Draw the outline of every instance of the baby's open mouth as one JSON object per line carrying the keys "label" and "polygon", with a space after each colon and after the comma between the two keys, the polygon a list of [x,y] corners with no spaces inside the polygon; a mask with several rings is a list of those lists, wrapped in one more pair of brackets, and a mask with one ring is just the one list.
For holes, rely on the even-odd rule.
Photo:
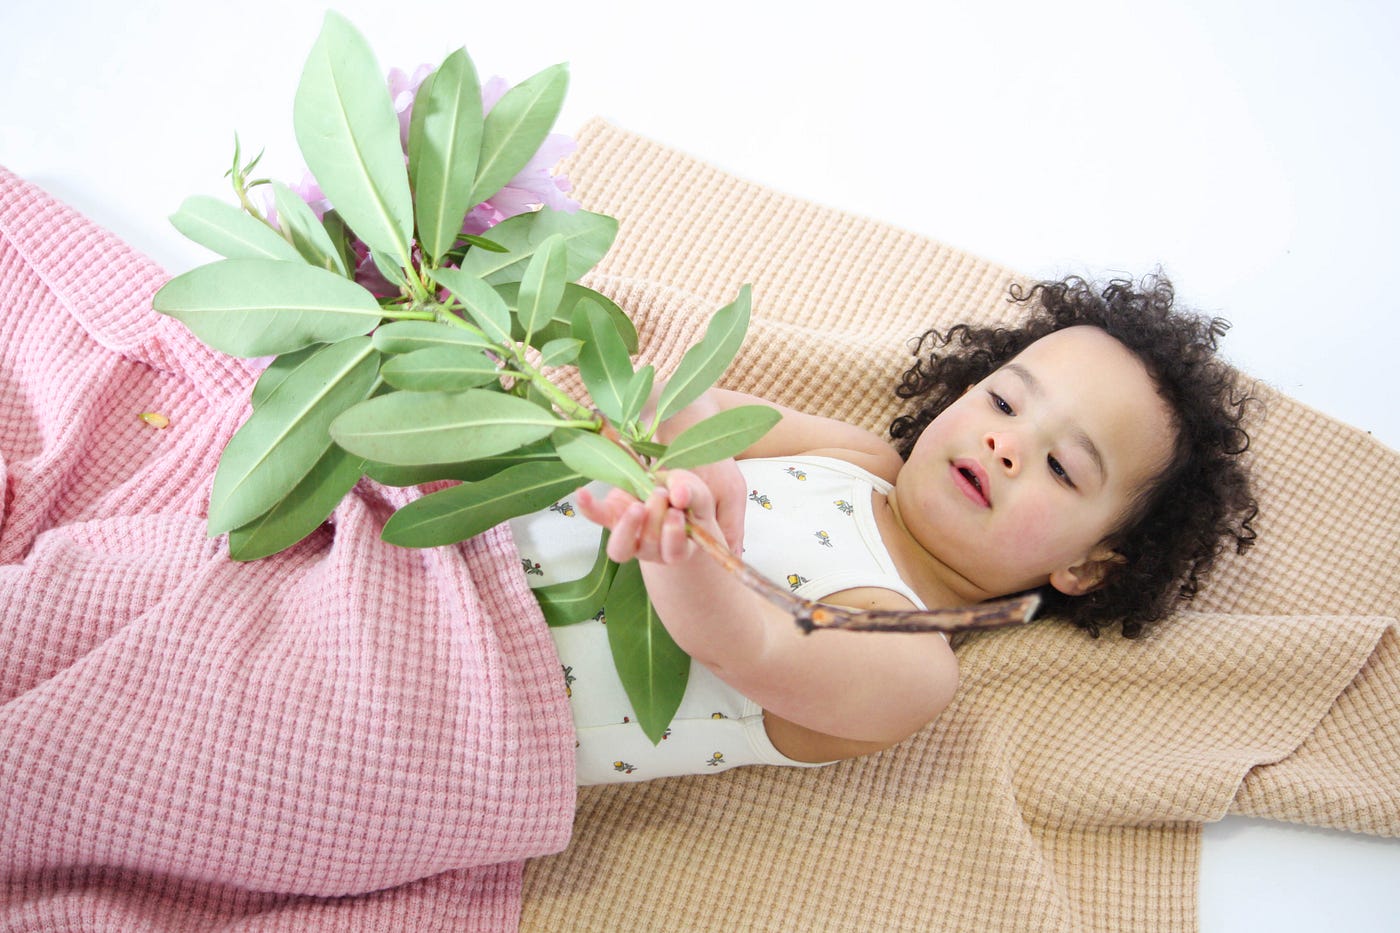
{"label": "baby's open mouth", "polygon": [[991,506],[988,486],[985,478],[985,474],[976,463],[969,460],[952,463],[955,480],[965,496],[983,507]]}

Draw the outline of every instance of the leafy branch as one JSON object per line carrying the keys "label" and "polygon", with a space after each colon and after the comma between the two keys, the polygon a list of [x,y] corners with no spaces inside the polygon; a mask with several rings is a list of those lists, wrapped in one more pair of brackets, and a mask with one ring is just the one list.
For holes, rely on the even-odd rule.
{"label": "leafy branch", "polygon": [[[509,90],[487,111],[473,63],[463,49],[451,53],[418,89],[404,147],[397,115],[368,43],[344,18],[330,12],[306,64],[294,101],[294,129],[306,163],[333,209],[320,216],[287,184],[250,177],[261,155],[244,165],[238,139],[230,172],[238,207],[204,196],[188,198],[171,220],[178,230],[223,258],[172,278],[154,297],[155,309],[178,319],[209,347],[242,358],[273,357],[251,391],[251,413],[222,451],[210,496],[208,532],[228,534],[231,557],[251,561],[288,548],[318,528],[363,475],[393,486],[459,480],[401,507],[384,525],[383,539],[406,547],[429,547],[463,541],[510,518],[545,508],[589,480],[601,480],[646,498],[660,470],[698,466],[734,455],[756,442],[780,417],[764,405],[728,410],[690,427],[666,446],[654,441],[658,424],[700,397],[722,375],[742,344],[751,312],[748,286],[716,314],[660,392],[654,419],[643,424],[642,411],[656,384],[652,366],[633,367],[638,335],[626,314],[609,298],[577,282],[610,248],[618,223],[602,214],[541,209],[500,220],[487,237],[466,230],[468,215],[521,173],[544,142],[562,106],[568,70],[554,65]],[[580,621],[605,608],[621,622],[608,628],[619,671],[644,731],[658,742],[683,695],[689,662],[659,623],[635,567],[619,569],[601,552],[585,579],[535,590],[550,625]],[[842,610],[805,603],[760,578],[697,528],[701,546],[809,627],[862,627]],[[892,623],[944,629],[988,624],[988,618],[946,613],[900,618]],[[575,365],[590,399],[580,402],[548,378],[546,369]],[[254,204],[253,188],[270,187],[275,222]],[[1005,608],[1000,621],[1025,616],[1021,606]],[[865,618],[864,627],[891,627],[891,620]]]}

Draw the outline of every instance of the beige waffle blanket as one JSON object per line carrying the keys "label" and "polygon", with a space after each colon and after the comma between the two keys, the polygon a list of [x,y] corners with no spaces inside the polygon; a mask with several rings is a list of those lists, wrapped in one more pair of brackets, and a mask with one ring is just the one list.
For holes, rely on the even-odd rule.
{"label": "beige waffle blanket", "polygon": [[[764,930],[1171,931],[1196,929],[1200,825],[1233,812],[1391,836],[1400,832],[1400,454],[1262,385],[1268,416],[1254,425],[1260,542],[1249,554],[1225,560],[1201,600],[1142,641],[1089,637],[1054,622],[970,637],[959,649],[964,684],[955,705],[920,735],[879,755],[813,771],[766,768],[581,791],[574,838],[566,852],[528,865],[522,928],[526,930]],[[1007,317],[1006,287],[1017,274],[937,242],[754,185],[597,119],[586,126],[568,170],[586,207],[621,218],[620,238],[592,282],[625,304],[644,331],[643,355],[668,372],[709,316],[747,282],[754,285],[755,319],[747,346],[724,384],[882,430],[898,410],[891,388],[909,361],[907,340],[932,325]]]}

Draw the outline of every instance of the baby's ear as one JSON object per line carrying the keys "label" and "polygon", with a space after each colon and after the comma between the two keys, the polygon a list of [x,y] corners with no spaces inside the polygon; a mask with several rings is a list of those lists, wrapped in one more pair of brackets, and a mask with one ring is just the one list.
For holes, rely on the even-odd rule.
{"label": "baby's ear", "polygon": [[1115,565],[1126,563],[1126,558],[1109,548],[1100,548],[1089,555],[1084,562],[1051,573],[1048,583],[1058,591],[1068,596],[1081,596],[1093,591],[1102,585]]}

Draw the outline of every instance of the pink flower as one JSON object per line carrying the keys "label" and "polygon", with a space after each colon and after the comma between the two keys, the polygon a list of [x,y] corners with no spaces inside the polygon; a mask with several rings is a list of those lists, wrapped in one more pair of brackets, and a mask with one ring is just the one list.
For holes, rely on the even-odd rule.
{"label": "pink flower", "polygon": [[[566,195],[573,188],[567,176],[551,174],[553,167],[577,148],[575,142],[564,134],[549,134],[535,155],[510,181],[486,201],[472,208],[464,220],[463,233],[479,234],[507,218],[538,209],[542,206],[571,213],[579,209],[579,203]],[[422,64],[410,75],[395,67],[389,71],[387,80],[394,107],[399,119],[401,141],[406,153],[414,99],[423,82],[434,69],[430,64]],[[492,76],[482,87],[483,111],[488,113],[511,87],[501,76]]]}
{"label": "pink flower", "polygon": [[323,219],[325,215],[332,207],[310,170],[304,172],[302,179],[297,183],[290,186],[291,190],[309,204],[318,219]]}
{"label": "pink flower", "polygon": [[[576,143],[568,135],[551,133],[528,163],[501,189],[468,213],[463,227],[464,233],[479,234],[505,219],[546,206],[554,209],[572,213],[580,208],[579,203],[566,195],[573,188],[567,176],[551,174],[551,170],[565,157],[575,151]],[[488,114],[510,87],[501,76],[493,76],[482,86],[483,108]]]}
{"label": "pink flower", "polygon": [[509,84],[502,76],[496,75],[488,79],[481,89],[484,113],[488,113],[510,88]]}
{"label": "pink flower", "polygon": [[[298,196],[310,206],[318,219],[323,219],[326,212],[333,209],[311,172],[308,170],[304,172],[301,180],[288,186],[290,190]],[[269,184],[254,189],[255,195],[260,199],[263,213],[268,223],[280,229],[272,188]]]}
{"label": "pink flower", "polygon": [[[462,229],[465,234],[480,234],[508,218],[544,207],[572,213],[580,208],[579,202],[567,196],[573,187],[567,176],[552,173],[553,168],[576,149],[576,143],[567,135],[551,132],[524,167],[498,191],[467,212]],[[418,66],[411,75],[397,68],[390,69],[387,76],[388,88],[399,123],[400,137],[406,158],[414,102],[423,82],[435,69],[427,63]],[[384,278],[369,258],[365,245],[352,238],[351,243],[358,261],[354,279],[381,298],[398,294],[398,288]],[[288,187],[310,205],[319,219],[333,207],[311,173],[307,170],[299,182]],[[511,87],[503,78],[494,75],[482,87],[483,110],[488,114]],[[269,223],[278,226],[277,215],[271,188],[254,189]]]}
{"label": "pink flower", "polygon": [[434,70],[434,66],[425,62],[419,65],[410,76],[398,68],[391,68],[387,77],[388,85],[394,108],[399,120],[401,144],[407,153],[413,105],[418,90],[423,82]]}
{"label": "pink flower", "polygon": [[371,257],[369,249],[363,242],[352,238],[351,247],[356,263],[353,276],[354,281],[378,298],[386,298],[398,296],[401,291],[400,287],[385,278]]}

